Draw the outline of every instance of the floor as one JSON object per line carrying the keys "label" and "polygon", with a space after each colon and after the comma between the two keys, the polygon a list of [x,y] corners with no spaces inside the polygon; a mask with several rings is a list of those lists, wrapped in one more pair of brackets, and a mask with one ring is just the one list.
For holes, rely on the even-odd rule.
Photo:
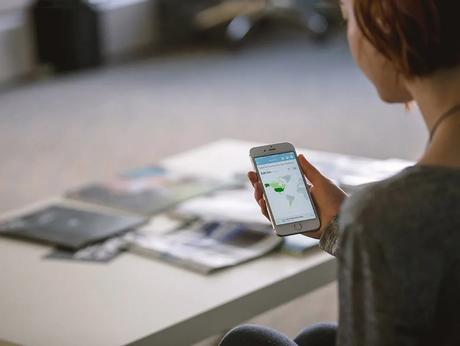
{"label": "floor", "polygon": [[[255,317],[248,321],[242,323],[246,323],[266,326],[277,329],[287,336],[293,338],[303,329],[313,324],[325,322],[337,322],[338,307],[337,306],[337,283],[332,283],[314,292],[299,298],[273,310]],[[223,335],[215,335],[192,346],[217,346]]]}
{"label": "floor", "polygon": [[[397,157],[414,160],[422,153],[428,135],[418,112],[406,113],[401,105],[386,105],[379,100],[373,88],[353,63],[343,34],[323,43],[314,43],[300,34],[284,35],[269,33],[238,51],[208,48],[158,56],[131,64],[36,82],[25,86],[1,89],[0,99],[0,212],[60,194],[64,190],[92,180],[107,177],[114,173],[156,162],[163,157],[225,137],[230,137],[264,142],[289,141],[300,147],[379,158]],[[301,298],[250,321],[274,327],[293,337],[305,325],[321,321],[334,321],[337,317],[336,285],[332,284],[308,296]],[[206,346],[216,342],[210,338],[199,345]]]}

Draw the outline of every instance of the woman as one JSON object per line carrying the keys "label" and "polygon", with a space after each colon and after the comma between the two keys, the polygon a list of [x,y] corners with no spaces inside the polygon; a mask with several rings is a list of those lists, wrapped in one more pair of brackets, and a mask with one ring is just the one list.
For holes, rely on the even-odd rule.
{"label": "woman", "polygon": [[[221,345],[255,346],[262,345],[372,345],[460,345],[460,40],[457,36],[460,32],[460,0],[342,0],[343,15],[348,24],[348,38],[352,53],[357,63],[376,88],[381,98],[386,102],[401,103],[417,102],[431,136],[425,152],[416,165],[389,179],[364,188],[349,198],[336,186],[319,173],[303,156],[298,157],[304,173],[313,184],[312,193],[319,210],[322,227],[317,233],[305,235],[319,238],[321,248],[339,258],[339,298],[340,304],[339,325],[326,324],[310,327],[293,340],[272,329],[250,325],[236,328],[222,340]],[[255,188],[255,197],[264,215],[268,217],[261,187],[254,172],[248,175]]]}

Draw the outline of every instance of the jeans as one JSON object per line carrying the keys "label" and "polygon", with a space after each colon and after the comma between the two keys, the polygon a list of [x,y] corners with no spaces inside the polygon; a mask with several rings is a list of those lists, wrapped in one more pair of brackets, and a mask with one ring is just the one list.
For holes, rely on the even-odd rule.
{"label": "jeans", "polygon": [[273,329],[255,325],[242,325],[230,331],[222,340],[219,346],[334,346],[336,341],[337,329],[337,324],[329,323],[321,323],[309,327],[305,329],[293,340],[281,333]]}

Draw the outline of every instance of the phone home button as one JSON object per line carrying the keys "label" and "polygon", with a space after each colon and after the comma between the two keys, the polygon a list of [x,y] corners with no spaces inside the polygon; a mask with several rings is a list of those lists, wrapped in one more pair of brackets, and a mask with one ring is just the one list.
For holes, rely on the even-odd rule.
{"label": "phone home button", "polygon": [[295,223],[294,226],[294,228],[298,231],[302,230],[302,225],[299,223]]}

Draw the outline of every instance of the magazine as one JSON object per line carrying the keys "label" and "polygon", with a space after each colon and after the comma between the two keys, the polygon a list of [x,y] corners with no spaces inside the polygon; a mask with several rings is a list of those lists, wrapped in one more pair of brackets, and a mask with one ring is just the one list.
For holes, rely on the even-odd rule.
{"label": "magazine", "polygon": [[179,217],[195,217],[207,220],[224,220],[249,224],[257,224],[271,226],[270,221],[261,214],[259,205],[255,201],[253,196],[254,192],[253,187],[248,184],[246,188],[242,189],[227,191],[220,191],[208,196],[203,196],[188,200],[180,204],[169,213]]}
{"label": "magazine", "polygon": [[305,254],[310,248],[314,248],[318,247],[319,240],[306,237],[306,236],[298,234],[299,235],[293,235],[285,238],[282,246],[280,250],[283,253],[288,254],[294,256],[301,256]]}
{"label": "magazine", "polygon": [[183,201],[196,196],[208,194],[219,189],[239,187],[236,183],[226,183],[216,180],[208,178],[195,176],[178,172],[173,172],[161,167],[152,166],[129,172],[109,180],[90,184],[74,190],[67,193],[67,197],[86,201],[140,214],[151,215],[162,211]]}
{"label": "magazine", "polygon": [[63,248],[56,248],[44,256],[45,259],[51,259],[75,261],[101,263],[107,263],[119,256],[126,248],[129,243],[129,239],[133,236],[133,230],[124,234],[110,238],[104,241],[84,247],[84,248],[74,251]]}
{"label": "magazine", "polygon": [[312,164],[325,176],[344,189],[348,192],[353,192],[357,189],[365,185],[386,179],[398,173],[404,169],[413,165],[413,162],[398,159],[376,160],[364,158],[348,157],[345,156],[338,159],[331,160],[330,158],[315,157],[311,159]]}
{"label": "magazine", "polygon": [[187,225],[170,232],[158,235],[142,232],[138,232],[132,241],[128,249],[129,251],[146,257],[155,258],[204,274],[208,274],[215,270],[236,265],[262,256],[277,248],[284,240],[274,235],[271,227],[242,224],[237,222],[196,220]]}
{"label": "magazine", "polygon": [[[77,250],[72,250],[64,248],[56,248],[43,257],[47,259],[52,259],[87,262],[100,263],[107,263],[119,256],[123,252],[125,251],[136,235],[136,231],[130,231],[119,235],[115,236],[101,242],[87,246]],[[159,234],[171,231],[186,223],[185,221],[171,218],[164,214],[160,214],[151,218],[148,223],[137,230],[145,234]]]}

